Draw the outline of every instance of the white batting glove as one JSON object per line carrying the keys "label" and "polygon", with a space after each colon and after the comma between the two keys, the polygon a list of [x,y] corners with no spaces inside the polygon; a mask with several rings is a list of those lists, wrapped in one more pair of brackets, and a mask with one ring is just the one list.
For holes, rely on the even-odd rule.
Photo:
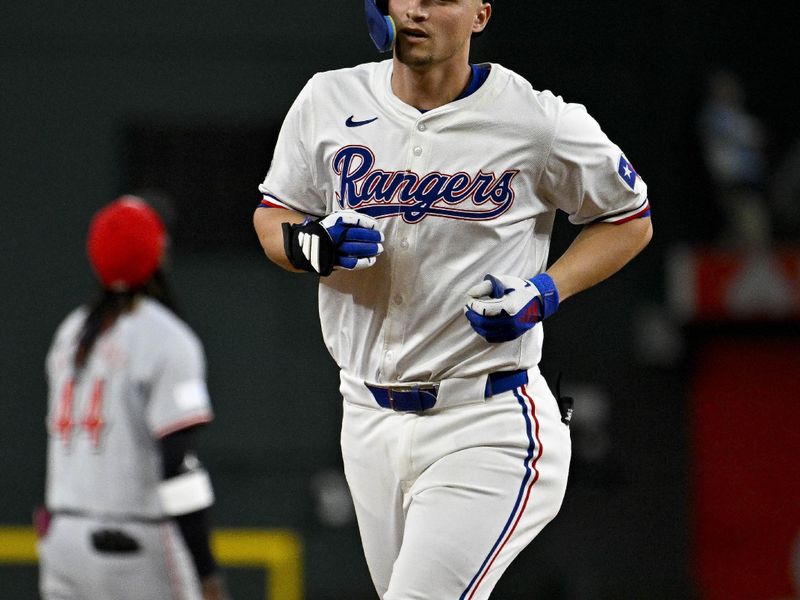
{"label": "white batting glove", "polygon": [[543,273],[529,280],[509,275],[486,275],[483,281],[469,289],[466,316],[475,331],[492,343],[508,341],[518,338],[557,309],[559,300],[556,287],[549,275]]}

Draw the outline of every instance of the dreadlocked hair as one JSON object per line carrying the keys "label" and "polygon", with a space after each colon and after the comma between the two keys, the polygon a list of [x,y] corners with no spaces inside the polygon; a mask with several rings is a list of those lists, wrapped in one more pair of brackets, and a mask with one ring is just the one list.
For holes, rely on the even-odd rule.
{"label": "dreadlocked hair", "polygon": [[155,299],[173,312],[178,314],[170,291],[162,271],[158,269],[150,279],[141,286],[133,290],[117,291],[104,288],[99,296],[89,307],[89,313],[84,321],[78,337],[79,341],[74,358],[74,365],[76,373],[80,373],[87,363],[92,350],[97,340],[102,333],[111,328],[122,314],[131,311],[139,297],[146,296]]}

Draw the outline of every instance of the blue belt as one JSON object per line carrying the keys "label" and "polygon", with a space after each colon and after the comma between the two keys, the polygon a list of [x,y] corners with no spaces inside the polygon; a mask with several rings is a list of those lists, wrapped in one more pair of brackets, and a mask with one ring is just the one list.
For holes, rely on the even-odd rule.
{"label": "blue belt", "polygon": [[[403,412],[418,412],[433,408],[437,401],[438,385],[425,385],[405,387],[388,387],[365,384],[381,407]],[[488,375],[485,390],[485,397],[490,397],[497,394],[515,389],[528,383],[528,375],[526,370],[515,370],[517,371],[496,372]]]}

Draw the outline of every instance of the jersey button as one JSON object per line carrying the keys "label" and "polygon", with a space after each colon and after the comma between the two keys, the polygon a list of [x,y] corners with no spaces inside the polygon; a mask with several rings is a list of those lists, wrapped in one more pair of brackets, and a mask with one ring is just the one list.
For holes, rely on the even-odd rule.
{"label": "jersey button", "polygon": [[405,250],[406,249],[408,249],[410,244],[407,238],[403,238],[400,243],[400,247]]}
{"label": "jersey button", "polygon": [[427,128],[425,124],[423,123],[419,123],[417,127],[420,132],[424,132]]}
{"label": "jersey button", "polygon": [[423,152],[423,150],[421,146],[416,146],[415,148],[414,146],[413,152],[415,156],[421,156]]}
{"label": "jersey button", "polygon": [[396,305],[400,305],[403,303],[403,299],[401,295],[400,296],[399,294],[394,296],[394,302]]}

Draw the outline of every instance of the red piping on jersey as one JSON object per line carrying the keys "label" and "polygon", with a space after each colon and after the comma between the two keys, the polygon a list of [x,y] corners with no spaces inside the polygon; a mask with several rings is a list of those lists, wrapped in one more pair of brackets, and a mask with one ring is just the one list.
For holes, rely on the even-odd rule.
{"label": "red piping on jersey", "polygon": [[527,506],[533,486],[538,480],[539,476],[539,472],[536,465],[543,452],[543,447],[541,442],[539,433],[540,427],[538,419],[536,415],[536,409],[534,400],[527,392],[525,384],[520,389],[521,393],[527,400],[535,426],[534,434],[538,451],[531,463],[531,469],[535,473],[528,485],[524,501],[520,509],[512,526],[506,535],[503,541],[497,549],[490,561],[486,564],[480,577],[475,584],[467,600],[471,600],[496,559],[507,543],[513,534]]}
{"label": "red piping on jersey", "polygon": [[211,422],[213,418],[210,412],[205,412],[186,417],[159,429],[155,433],[156,437],[162,438],[176,431],[187,428],[191,426]]}
{"label": "red piping on jersey", "polygon": [[610,223],[614,225],[622,224],[632,220],[646,216],[647,216],[651,209],[648,201],[641,210],[634,214],[624,218],[618,221],[611,221]]}
{"label": "red piping on jersey", "polygon": [[286,209],[286,207],[275,204],[268,201],[264,199],[263,198],[260,204],[260,207],[269,208],[277,208]]}
{"label": "red piping on jersey", "polygon": [[[274,196],[270,194],[263,194],[261,202],[259,206],[261,208],[277,208],[288,209],[279,199]],[[269,199],[271,198],[274,202]]]}

